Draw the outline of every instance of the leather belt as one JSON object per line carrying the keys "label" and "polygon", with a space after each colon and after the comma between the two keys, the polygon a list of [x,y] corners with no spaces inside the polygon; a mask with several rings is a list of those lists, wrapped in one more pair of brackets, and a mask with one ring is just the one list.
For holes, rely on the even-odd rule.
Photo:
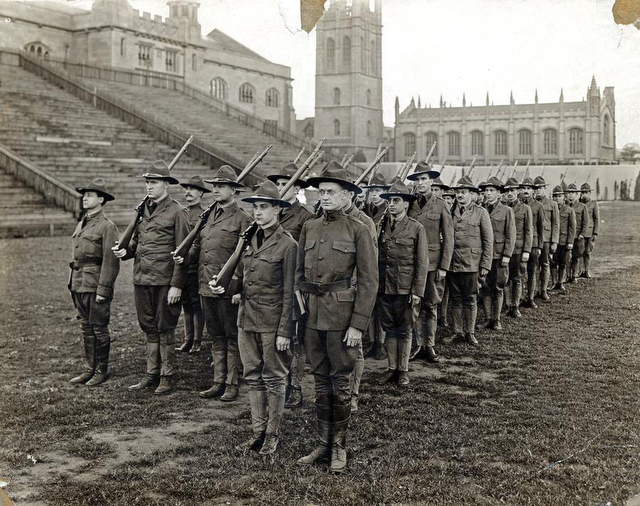
{"label": "leather belt", "polygon": [[102,265],[102,258],[98,259],[91,259],[81,260],[77,261],[75,260],[69,263],[71,269],[77,270],[83,267],[94,266],[98,266]]}
{"label": "leather belt", "polygon": [[350,278],[331,283],[314,283],[305,281],[301,282],[299,288],[302,292],[315,294],[318,295],[325,293],[347,290],[351,287],[351,280]]}

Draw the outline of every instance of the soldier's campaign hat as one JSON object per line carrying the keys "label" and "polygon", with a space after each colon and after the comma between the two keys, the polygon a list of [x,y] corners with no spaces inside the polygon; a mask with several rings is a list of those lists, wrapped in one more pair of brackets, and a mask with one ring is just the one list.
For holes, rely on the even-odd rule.
{"label": "soldier's campaign hat", "polygon": [[282,200],[280,197],[279,191],[275,183],[269,180],[266,180],[258,187],[252,195],[240,199],[245,202],[252,203],[260,201],[265,201],[274,205],[278,205],[282,207],[290,207],[292,203]]}
{"label": "soldier's campaign hat", "polygon": [[534,180],[534,186],[539,188],[540,187],[545,187],[548,185],[547,184],[543,176],[537,176]]}
{"label": "soldier's campaign hat", "polygon": [[88,191],[92,191],[97,193],[104,198],[105,203],[106,202],[115,200],[115,197],[108,193],[105,180],[101,178],[95,178],[88,184],[84,186],[80,187],[76,187],[76,192],[83,194]]}
{"label": "soldier's campaign hat", "polygon": [[236,174],[234,170],[231,166],[227,165],[223,165],[216,171],[211,179],[205,179],[204,182],[212,184],[225,184],[237,188],[245,186],[241,183],[236,182]]}
{"label": "soldier's campaign hat", "polygon": [[195,175],[190,178],[186,183],[180,183],[180,186],[186,188],[190,187],[198,189],[206,193],[210,193],[211,191],[206,185],[205,183],[199,175]]}
{"label": "soldier's campaign hat", "polygon": [[440,176],[440,172],[432,169],[434,168],[428,163],[424,161],[421,161],[417,163],[413,173],[407,176],[407,179],[414,181],[419,177],[423,175],[427,175],[430,179],[434,179]]}
{"label": "soldier's campaign hat", "polygon": [[362,189],[350,181],[350,178],[345,168],[335,161],[330,161],[323,169],[321,173],[317,176],[309,178],[307,181],[311,186],[318,187],[320,183],[327,182],[336,183],[340,185],[344,188],[357,194],[362,193]]}
{"label": "soldier's campaign hat", "polygon": [[574,183],[571,183],[566,187],[565,192],[565,193],[569,193],[580,192],[580,191]]}
{"label": "soldier's campaign hat", "polygon": [[404,182],[397,180],[392,185],[387,192],[381,194],[381,197],[385,199],[389,199],[393,197],[400,197],[405,200],[410,202],[416,199],[418,197],[411,193],[408,187]]}
{"label": "soldier's campaign hat", "polygon": [[500,191],[502,190],[504,186],[502,182],[495,176],[491,176],[487,181],[480,184],[478,188],[483,189],[489,187],[494,187]]}
{"label": "soldier's campaign hat", "polygon": [[582,184],[580,190],[582,192],[591,192],[592,190],[589,184],[589,183],[586,182]]}
{"label": "soldier's campaign hat", "polygon": [[520,183],[520,187],[530,187],[534,188],[536,185],[531,177],[528,176],[523,179],[522,183]]}
{"label": "soldier's campaign hat", "polygon": [[445,196],[455,197],[455,193],[454,189],[448,186],[445,189],[442,194],[443,198]]}
{"label": "soldier's campaign hat", "polygon": [[386,190],[390,189],[392,185],[386,181],[383,175],[376,173],[372,179],[371,183],[362,188],[368,189],[377,188]]}
{"label": "soldier's campaign hat", "polygon": [[439,187],[443,189],[444,190],[449,190],[450,188],[449,186],[444,183],[443,182],[440,178],[441,177],[436,177],[432,182],[432,187]]}
{"label": "soldier's campaign hat", "polygon": [[167,181],[171,184],[179,184],[179,181],[171,176],[170,170],[167,163],[163,160],[157,160],[151,164],[146,173],[141,176],[136,176],[140,178],[159,180]]}
{"label": "soldier's campaign hat", "polygon": [[453,188],[456,189],[467,189],[474,192],[479,193],[479,192],[478,188],[474,185],[471,179],[468,175],[464,175],[458,180],[457,185]]}
{"label": "soldier's campaign hat", "polygon": [[[289,163],[284,166],[276,173],[268,175],[267,179],[275,183],[280,179],[284,178],[287,179],[291,179],[295,174],[299,168],[295,163]],[[302,188],[306,188],[310,186],[308,182],[302,179],[298,179],[295,184]]]}
{"label": "soldier's campaign hat", "polygon": [[503,190],[519,189],[521,185],[520,184],[515,177],[510,177],[503,186]]}
{"label": "soldier's campaign hat", "polygon": [[561,185],[556,185],[553,189],[552,195],[563,195],[565,192],[562,187]]}

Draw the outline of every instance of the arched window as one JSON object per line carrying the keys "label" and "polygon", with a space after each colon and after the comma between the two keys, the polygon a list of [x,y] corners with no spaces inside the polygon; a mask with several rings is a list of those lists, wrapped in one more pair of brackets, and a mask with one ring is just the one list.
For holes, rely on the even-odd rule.
{"label": "arched window", "polygon": [[33,45],[31,45],[29,49],[29,50],[32,54],[35,50],[35,46]]}
{"label": "arched window", "polygon": [[578,128],[573,128],[569,130],[569,154],[575,155],[576,154],[584,154],[584,133],[582,129]]}
{"label": "arched window", "polygon": [[340,105],[341,103],[341,93],[340,89],[336,87],[333,91],[333,104],[336,105]]}
{"label": "arched window", "polygon": [[335,43],[333,38],[328,38],[326,42],[326,71],[335,71]]}
{"label": "arched window", "polygon": [[335,136],[339,136],[341,135],[340,122],[337,118],[333,122],[334,134]]}
{"label": "arched window", "polygon": [[314,138],[314,127],[313,123],[309,122],[306,126],[303,131],[305,138],[310,139]]}
{"label": "arched window", "polygon": [[409,132],[404,134],[404,146],[405,148],[404,153],[407,158],[411,156],[416,149],[416,138],[415,134]]}
{"label": "arched window", "polygon": [[450,132],[447,134],[448,150],[448,156],[460,156],[460,134],[457,132]]}
{"label": "arched window", "polygon": [[211,88],[211,96],[220,100],[227,100],[227,85],[225,81],[221,78],[218,77],[211,80],[210,84]]}
{"label": "arched window", "polygon": [[343,45],[342,49],[343,57],[342,55],[343,65],[346,70],[350,70],[351,66],[351,39],[346,35],[343,39]]}
{"label": "arched window", "polygon": [[527,129],[523,129],[518,132],[518,151],[519,155],[531,155],[532,151],[532,132]]}
{"label": "arched window", "polygon": [[268,107],[273,107],[277,108],[279,105],[279,95],[278,91],[274,88],[270,88],[266,93],[265,98],[265,105]]}
{"label": "arched window", "polygon": [[437,157],[438,155],[438,148],[437,141],[438,137],[437,133],[433,132],[427,132],[425,136],[425,152],[428,153],[433,145],[434,142],[436,142],[436,146],[434,150],[433,157]]}
{"label": "arched window", "polygon": [[471,132],[471,155],[473,156],[477,155],[480,156],[484,155],[484,134],[480,131],[475,131]]}
{"label": "arched window", "polygon": [[494,154],[496,155],[507,156],[507,131],[499,130],[494,133]]}
{"label": "arched window", "polygon": [[557,130],[549,128],[543,131],[543,155],[558,155],[558,141]]}
{"label": "arched window", "polygon": [[254,89],[249,83],[245,83],[239,87],[239,101],[243,103],[254,103]]}
{"label": "arched window", "polygon": [[371,94],[372,94],[370,89],[369,88],[366,92],[366,105],[369,106],[371,105]]}
{"label": "arched window", "polygon": [[370,58],[371,62],[370,69],[370,73],[375,76],[377,71],[377,61],[376,46],[375,41],[371,41],[371,51]]}
{"label": "arched window", "polygon": [[603,122],[603,135],[602,144],[609,146],[613,145],[611,137],[611,121],[609,116],[605,114]]}
{"label": "arched window", "polygon": [[368,119],[366,127],[367,137],[371,137],[372,131],[372,122],[369,120]]}

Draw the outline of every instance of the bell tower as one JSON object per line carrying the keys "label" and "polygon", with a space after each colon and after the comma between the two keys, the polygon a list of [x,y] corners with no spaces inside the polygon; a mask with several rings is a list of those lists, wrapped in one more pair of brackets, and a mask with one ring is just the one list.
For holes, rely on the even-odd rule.
{"label": "bell tower", "polygon": [[[330,4],[317,25],[315,103],[315,138],[327,137],[325,147],[337,155],[362,153],[367,161],[372,160],[383,137],[382,85],[381,58],[382,43],[381,0],[331,0]],[[364,161],[360,155],[355,158]]]}

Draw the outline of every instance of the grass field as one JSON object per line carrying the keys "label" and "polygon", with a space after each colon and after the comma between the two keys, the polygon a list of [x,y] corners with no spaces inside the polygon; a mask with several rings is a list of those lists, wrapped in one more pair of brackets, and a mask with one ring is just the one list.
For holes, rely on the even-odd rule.
{"label": "grass field", "polygon": [[81,370],[81,340],[66,286],[69,239],[45,238],[0,241],[0,481],[9,482],[4,491],[18,504],[119,505],[156,504],[280,504],[591,505],[624,504],[640,493],[640,206],[636,203],[606,203],[601,206],[603,223],[593,262],[594,279],[571,285],[567,296],[556,296],[537,310],[523,310],[524,319],[506,320],[504,333],[480,333],[478,350],[462,345],[440,345],[440,365],[412,364],[412,385],[406,392],[377,384],[387,365],[383,362],[367,360],[361,394],[361,409],[353,418],[348,442],[349,470],[344,476],[331,476],[324,465],[300,470],[294,462],[315,444],[315,420],[311,400],[312,378],[306,377],[304,408],[286,412],[279,450],[274,457],[263,458],[234,449],[250,435],[248,399],[244,385],[239,400],[229,404],[197,398],[197,391],[211,386],[210,355],[178,357],[181,372],[177,392],[165,398],[125,390],[143,373],[143,337],[135,318],[130,262],[125,264],[117,284],[111,328],[113,336],[111,379],[98,389],[71,385],[67,380]]}

